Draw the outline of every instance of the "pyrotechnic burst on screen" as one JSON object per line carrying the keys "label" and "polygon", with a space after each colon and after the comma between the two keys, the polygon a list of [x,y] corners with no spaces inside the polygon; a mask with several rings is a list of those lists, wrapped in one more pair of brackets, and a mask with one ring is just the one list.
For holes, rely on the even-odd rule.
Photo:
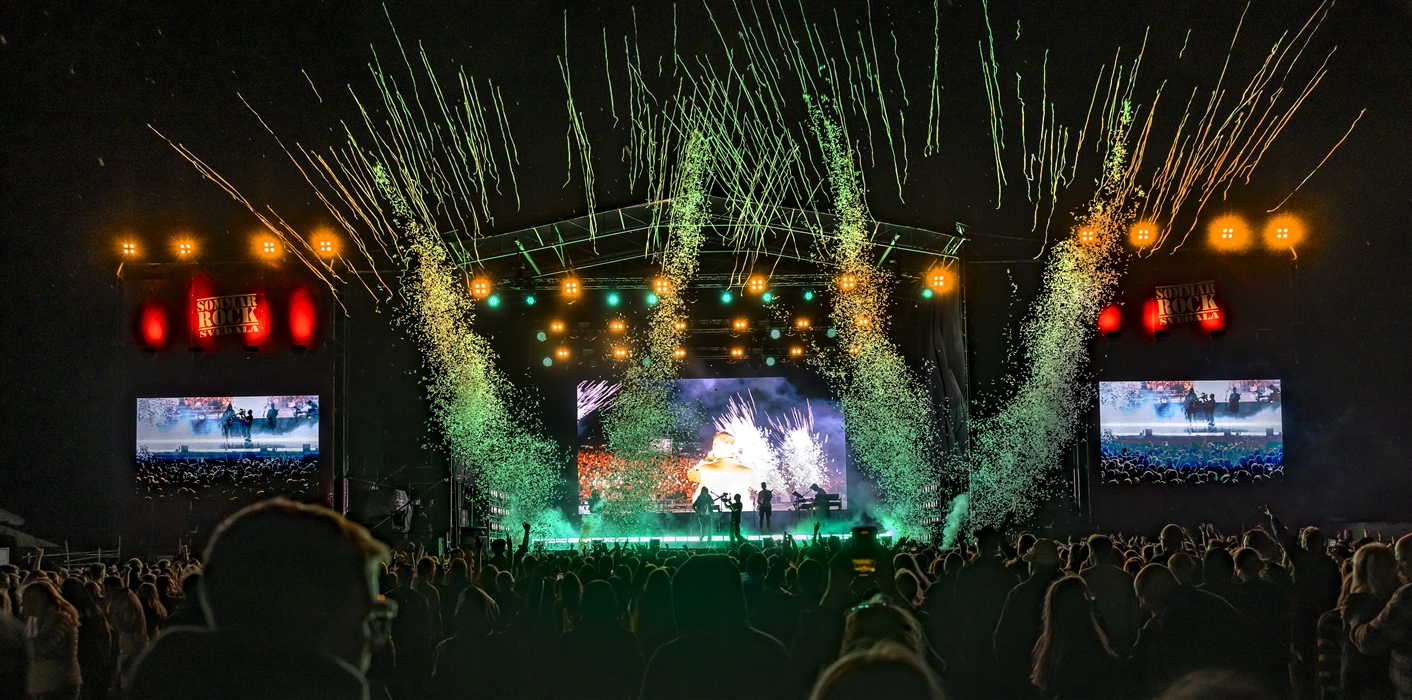
{"label": "pyrotechnic burst on screen", "polygon": [[1284,468],[1281,382],[1277,380],[1215,380],[1187,381],[1101,382],[1099,394],[1101,431],[1102,479],[1105,483],[1234,483],[1266,480],[1282,475]]}

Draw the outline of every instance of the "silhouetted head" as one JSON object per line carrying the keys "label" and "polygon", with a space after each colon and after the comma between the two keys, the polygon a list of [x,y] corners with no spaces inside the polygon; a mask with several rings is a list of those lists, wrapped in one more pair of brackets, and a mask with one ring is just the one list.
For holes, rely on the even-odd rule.
{"label": "silhouetted head", "polygon": [[605,581],[600,580],[589,583],[584,589],[581,611],[581,619],[584,627],[612,627],[616,625],[618,609],[618,605],[616,593],[612,585]]}
{"label": "silhouetted head", "polygon": [[1223,586],[1232,583],[1234,576],[1234,559],[1226,549],[1214,548],[1207,551],[1203,558],[1203,579],[1207,585]]}
{"label": "silhouetted head", "polygon": [[498,604],[477,586],[469,586],[462,591],[457,601],[454,614],[455,632],[457,637],[488,636],[494,628],[499,614]]}
{"label": "silhouetted head", "polygon": [[1144,608],[1155,615],[1165,610],[1168,601],[1172,594],[1179,586],[1178,582],[1169,569],[1159,564],[1149,564],[1141,569],[1135,578],[1135,589],[1138,599]]}
{"label": "silhouetted head", "polygon": [[1096,534],[1090,536],[1087,541],[1089,561],[1095,565],[1105,565],[1111,563],[1114,555],[1114,550],[1112,540],[1107,535]]}
{"label": "silhouetted head", "polygon": [[919,657],[898,643],[887,641],[841,657],[821,673],[809,700],[872,700],[879,697],[897,698],[908,700],[941,700],[945,697],[935,676]]}
{"label": "silhouetted head", "polygon": [[678,570],[672,580],[673,607],[679,632],[684,635],[746,626],[746,606],[739,572],[726,556],[713,554],[690,557]]}

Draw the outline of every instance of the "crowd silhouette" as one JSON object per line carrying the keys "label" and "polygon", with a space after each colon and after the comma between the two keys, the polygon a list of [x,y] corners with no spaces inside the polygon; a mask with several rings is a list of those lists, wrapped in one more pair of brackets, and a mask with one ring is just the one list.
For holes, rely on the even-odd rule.
{"label": "crowd silhouette", "polygon": [[1412,699],[1412,534],[1393,542],[1341,533],[1331,539],[1314,527],[1291,533],[1277,518],[1238,535],[1169,525],[1155,538],[1099,534],[1063,541],[986,527],[954,549],[903,540],[887,547],[822,536],[777,538],[716,551],[598,543],[561,551],[530,549],[528,524],[519,543],[505,539],[436,557],[416,549],[392,552],[360,526],[324,508],[274,499],[245,508],[217,528],[204,555],[65,569],[39,553],[28,568],[0,565],[0,698],[375,698],[381,700],[479,698],[759,698],[763,699],[942,698],[1082,699],[1187,698]]}

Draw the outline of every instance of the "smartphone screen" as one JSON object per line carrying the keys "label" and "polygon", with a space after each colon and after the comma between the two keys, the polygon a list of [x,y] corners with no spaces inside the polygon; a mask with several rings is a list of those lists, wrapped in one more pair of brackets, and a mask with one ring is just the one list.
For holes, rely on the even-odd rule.
{"label": "smartphone screen", "polygon": [[862,576],[868,576],[875,572],[877,567],[877,555],[876,528],[871,526],[859,526],[853,528],[850,546],[852,554],[852,561],[855,575]]}

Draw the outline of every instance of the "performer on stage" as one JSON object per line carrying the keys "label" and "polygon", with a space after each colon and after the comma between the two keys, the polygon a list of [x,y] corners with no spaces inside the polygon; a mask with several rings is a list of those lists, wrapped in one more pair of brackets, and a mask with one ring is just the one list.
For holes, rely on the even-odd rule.
{"label": "performer on stage", "polygon": [[733,500],[729,502],[731,530],[731,540],[734,545],[744,541],[741,531],[741,516],[743,508],[742,498],[740,494],[736,493]]}
{"label": "performer on stage", "polygon": [[711,517],[713,506],[713,499],[709,490],[702,486],[693,502],[693,508],[697,517],[700,531],[700,536],[705,537],[709,535]]}
{"label": "performer on stage", "polygon": [[743,494],[752,488],[756,475],[755,470],[737,459],[735,440],[731,433],[717,432],[714,437],[711,451],[694,467],[687,472],[687,480],[700,485],[701,490],[709,490],[716,493],[728,493]]}
{"label": "performer on stage", "polygon": [[757,525],[763,534],[769,531],[772,512],[772,493],[765,482],[761,482],[761,488],[756,494],[757,520]]}

